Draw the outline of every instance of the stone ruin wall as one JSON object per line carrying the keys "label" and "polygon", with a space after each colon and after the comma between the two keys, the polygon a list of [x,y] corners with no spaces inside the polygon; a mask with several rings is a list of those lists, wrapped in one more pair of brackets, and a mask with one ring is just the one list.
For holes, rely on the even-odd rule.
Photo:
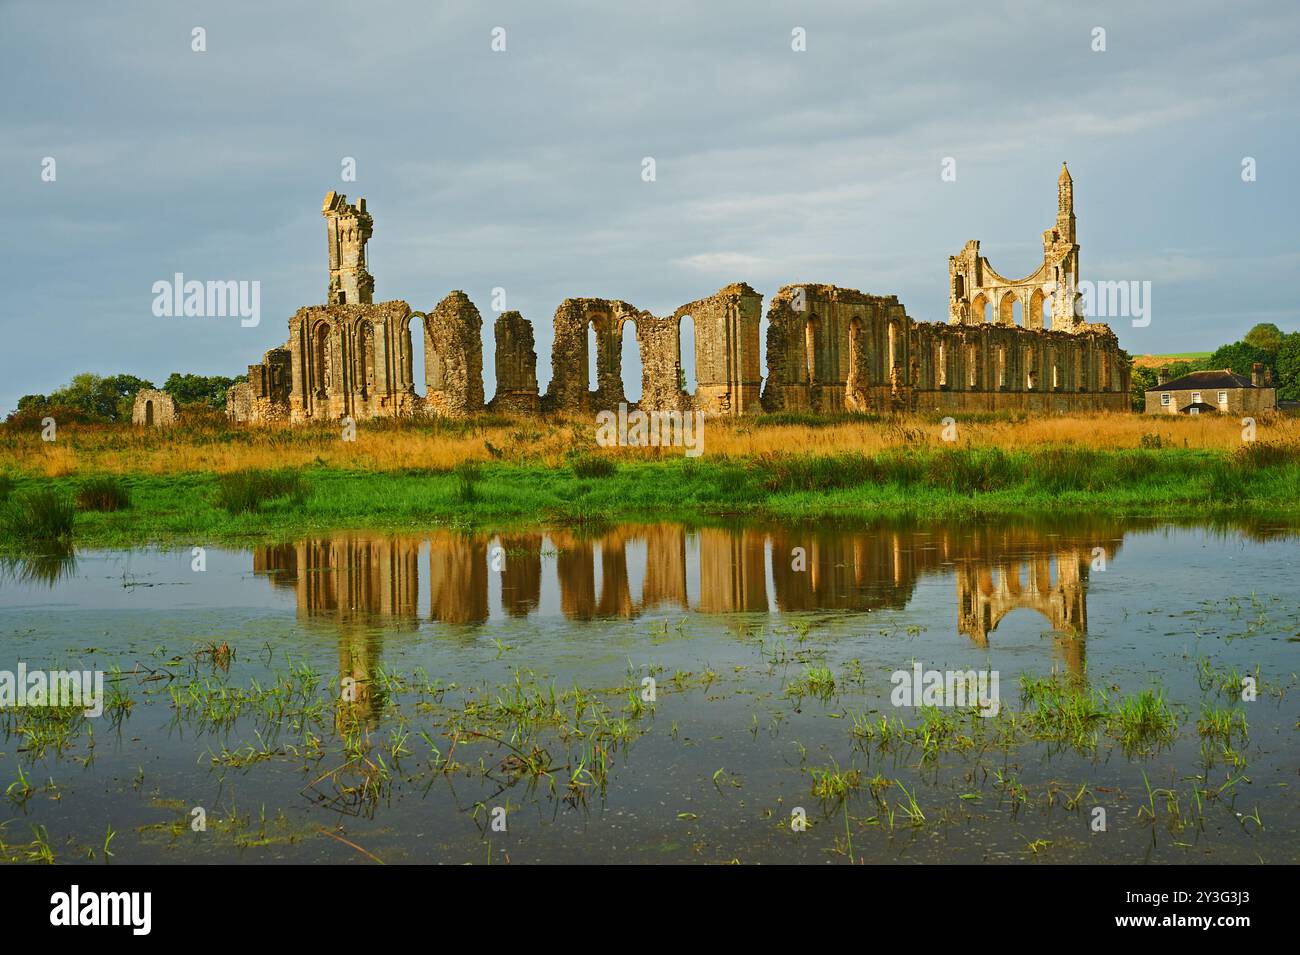
{"label": "stone ruin wall", "polygon": [[[1045,330],[1042,313],[1053,282],[1077,282],[1078,256],[1069,173],[1063,168],[1058,184],[1057,224],[1043,234],[1044,263],[1025,280],[1008,280],[995,273],[973,240],[950,260],[950,311],[948,324],[913,321],[897,298],[823,284],[786,285],[775,294],[768,310],[766,382],[759,357],[763,297],[742,282],[680,307],[671,316],[656,316],[620,300],[573,298],[562,301],[553,318],[552,378],[545,394],[539,394],[533,326],[517,311],[504,312],[494,322],[497,395],[485,404],[482,374],[481,314],[464,291],[453,291],[428,313],[415,312],[402,300],[373,304],[365,247],[374,226],[362,199],[353,206],[337,193],[327,195],[322,211],[327,221],[330,304],[304,307],[289,320],[289,342],[270,351],[226,397],[232,421],[295,423],[429,415],[463,417],[482,412],[592,414],[627,402],[621,358],[625,326],[633,322],[642,366],[641,409],[729,416],[784,411],[889,413],[903,411],[1127,411],[1130,367],[1110,327],[1084,322],[1074,311],[1074,297],[1063,293],[1051,300],[1052,328]],[[695,327],[696,390],[684,388],[681,329],[688,315]],[[417,395],[412,371],[411,324],[418,320],[423,331],[426,395]],[[589,381],[589,328],[594,331],[596,382]]]}
{"label": "stone ruin wall", "polygon": [[[568,298],[556,310],[552,381],[544,395],[539,395],[533,326],[517,312],[504,312],[495,322],[497,395],[484,403],[480,312],[463,292],[453,292],[426,315],[398,301],[369,306],[318,306],[301,309],[291,322],[290,346],[271,350],[229,394],[226,408],[234,421],[261,422],[474,415],[484,410],[510,414],[553,413],[591,415],[626,402],[621,347],[626,323],[633,322],[642,363],[642,398],[633,405],[644,410],[698,411],[723,416],[788,411],[821,413],[931,411],[1127,411],[1130,368],[1114,334],[1106,325],[1079,323],[1071,331],[1039,330],[1014,325],[929,323],[913,321],[897,298],[826,285],[785,286],[773,298],[767,312],[767,380],[759,375],[760,295],[746,285],[734,285],[661,318],[616,299]],[[695,321],[697,388],[692,395],[681,387],[680,327],[687,314]],[[418,320],[424,333],[427,395],[417,395],[411,373],[411,325]],[[597,381],[588,381],[588,327],[595,329]]]}
{"label": "stone ruin wall", "polygon": [[494,324],[494,340],[496,344],[495,366],[497,386],[496,394],[486,408],[495,413],[520,414],[538,414],[541,409],[536,371],[537,357],[532,326],[518,311],[502,312]]}
{"label": "stone ruin wall", "polygon": [[482,373],[481,315],[464,292],[456,290],[443,299],[428,316],[423,316],[426,394],[422,411],[426,414],[454,417],[464,417],[484,410],[484,393]]}
{"label": "stone ruin wall", "polygon": [[171,395],[164,391],[153,389],[145,389],[138,392],[134,400],[132,410],[132,424],[153,427],[164,427],[177,423],[177,413],[174,401]]}

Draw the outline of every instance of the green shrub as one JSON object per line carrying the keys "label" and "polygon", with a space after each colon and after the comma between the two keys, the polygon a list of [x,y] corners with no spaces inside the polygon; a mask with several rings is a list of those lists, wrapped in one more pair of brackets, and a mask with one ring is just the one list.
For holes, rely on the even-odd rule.
{"label": "green shrub", "polygon": [[89,480],[80,487],[76,496],[77,506],[82,510],[108,512],[125,509],[130,506],[130,494],[128,489],[119,478],[107,476]]}
{"label": "green shrub", "polygon": [[288,470],[272,470],[248,469],[219,476],[215,504],[231,514],[248,513],[258,510],[263,504],[276,499],[284,498],[294,505],[300,505],[307,496],[307,489],[299,472]]}

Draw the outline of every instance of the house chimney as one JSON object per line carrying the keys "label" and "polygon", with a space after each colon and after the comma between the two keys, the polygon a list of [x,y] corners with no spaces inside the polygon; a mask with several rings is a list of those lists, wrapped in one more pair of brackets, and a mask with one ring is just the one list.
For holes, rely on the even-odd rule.
{"label": "house chimney", "polygon": [[1251,379],[1253,387],[1262,387],[1264,382],[1263,373],[1263,367],[1262,363],[1257,362],[1252,365]]}
{"label": "house chimney", "polygon": [[1160,386],[1166,385],[1169,381],[1169,370],[1167,366],[1159,368],[1157,375],[1157,384]]}

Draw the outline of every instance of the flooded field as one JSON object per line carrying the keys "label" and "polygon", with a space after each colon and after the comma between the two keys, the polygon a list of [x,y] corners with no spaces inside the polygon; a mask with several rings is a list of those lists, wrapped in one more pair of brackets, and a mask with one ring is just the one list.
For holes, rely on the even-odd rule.
{"label": "flooded field", "polygon": [[[1296,677],[1300,630],[1299,542],[1290,530],[1062,522],[1058,524],[686,527],[668,524],[497,536],[342,533],[246,550],[84,551],[67,560],[10,565],[0,583],[0,669],[103,671],[103,715],[14,704],[0,711],[1,856],[9,861],[112,862],[805,862],[1300,862]],[[933,671],[947,693],[903,695],[915,676]]]}

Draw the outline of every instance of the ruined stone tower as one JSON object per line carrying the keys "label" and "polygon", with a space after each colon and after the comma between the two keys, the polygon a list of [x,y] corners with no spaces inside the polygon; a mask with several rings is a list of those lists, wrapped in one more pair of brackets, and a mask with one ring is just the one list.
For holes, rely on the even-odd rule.
{"label": "ruined stone tower", "polygon": [[1010,279],[1000,275],[980,253],[979,240],[968,241],[960,254],[950,257],[950,323],[978,326],[988,322],[1001,325],[1018,325],[1025,328],[1074,332],[1085,323],[1077,311],[1079,272],[1079,249],[1076,240],[1072,179],[1064,163],[1058,181],[1058,210],[1055,226],[1043,232],[1043,262],[1037,270],[1023,279]]}
{"label": "ruined stone tower", "polygon": [[322,213],[327,220],[327,229],[329,264],[329,282],[327,304],[373,304],[374,279],[367,270],[366,244],[373,233],[373,219],[367,212],[364,198],[359,197],[355,205],[349,204],[345,195],[331,191],[325,197]]}

